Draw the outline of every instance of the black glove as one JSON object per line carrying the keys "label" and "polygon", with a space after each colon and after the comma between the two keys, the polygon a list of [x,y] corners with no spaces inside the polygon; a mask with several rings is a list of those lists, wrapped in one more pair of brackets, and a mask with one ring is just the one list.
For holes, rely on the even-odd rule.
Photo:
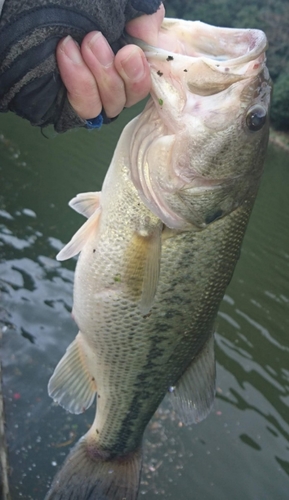
{"label": "black glove", "polygon": [[153,14],[159,7],[162,0],[5,0],[0,20],[0,112],[13,111],[18,115],[29,120],[31,124],[43,127],[53,123],[56,132],[63,132],[71,128],[85,125],[86,121],[82,119],[74,112],[67,99],[66,90],[61,80],[56,61],[55,53],[57,44],[61,38],[70,35],[80,44],[86,34],[94,30],[101,31],[108,41],[116,54],[120,46],[120,38],[123,32],[126,22],[142,14]]}

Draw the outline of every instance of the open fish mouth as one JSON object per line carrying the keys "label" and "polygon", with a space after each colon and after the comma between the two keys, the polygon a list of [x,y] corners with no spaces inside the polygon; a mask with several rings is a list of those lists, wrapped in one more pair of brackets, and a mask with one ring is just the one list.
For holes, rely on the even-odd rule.
{"label": "open fish mouth", "polygon": [[127,41],[138,44],[144,51],[147,58],[151,65],[156,67],[158,75],[162,75],[162,65],[174,60],[174,71],[180,74],[186,72],[185,78],[190,92],[200,96],[213,95],[227,88],[236,82],[257,76],[264,70],[268,72],[265,65],[266,60],[265,51],[267,47],[267,37],[261,30],[253,29],[240,29],[215,27],[198,21],[182,21],[175,19],[165,19],[162,26],[161,30],[164,35],[169,34],[171,42],[165,48],[153,47],[140,40],[127,37]]}
{"label": "open fish mouth", "polygon": [[243,64],[257,58],[267,49],[267,41],[266,36],[262,31],[255,29],[242,29],[215,27],[198,21],[182,21],[175,19],[165,19],[163,26],[163,32],[173,29],[175,34],[179,41],[179,46],[180,52],[191,57],[203,57],[215,60],[226,65],[235,66],[239,64]]}

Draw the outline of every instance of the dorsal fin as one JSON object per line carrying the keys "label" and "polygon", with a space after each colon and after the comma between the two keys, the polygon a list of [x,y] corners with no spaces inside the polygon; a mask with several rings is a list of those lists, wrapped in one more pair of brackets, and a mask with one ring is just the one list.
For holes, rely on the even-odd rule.
{"label": "dorsal fin", "polygon": [[214,335],[211,334],[202,350],[192,362],[177,383],[175,388],[171,390],[172,394],[170,399],[176,412],[183,423],[188,425],[202,421],[210,412],[212,408],[215,394],[215,382],[216,374],[214,350]]}

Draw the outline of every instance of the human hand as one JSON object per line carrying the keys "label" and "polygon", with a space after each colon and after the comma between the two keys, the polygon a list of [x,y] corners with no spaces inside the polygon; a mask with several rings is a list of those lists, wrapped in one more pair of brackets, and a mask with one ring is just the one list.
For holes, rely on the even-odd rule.
{"label": "human hand", "polygon": [[[79,116],[86,120],[99,116],[103,107],[109,119],[117,116],[124,107],[129,107],[141,100],[150,92],[150,75],[149,66],[142,50],[134,45],[128,45],[120,49],[115,56],[106,40],[100,32],[92,32],[86,35],[80,48],[71,37],[67,37],[58,44],[57,51],[57,60],[61,77],[66,88],[69,102]],[[153,15],[139,17],[129,22],[126,27],[127,32],[133,36],[140,38],[152,45],[158,45],[160,27],[164,17],[165,10],[162,4],[158,11]]]}

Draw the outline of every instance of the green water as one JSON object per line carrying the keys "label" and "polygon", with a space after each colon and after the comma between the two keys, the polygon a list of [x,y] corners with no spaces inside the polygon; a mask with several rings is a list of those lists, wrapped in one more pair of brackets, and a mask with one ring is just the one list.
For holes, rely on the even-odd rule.
{"label": "green water", "polygon": [[[83,415],[73,416],[53,404],[47,393],[47,382],[57,362],[76,333],[76,326],[71,317],[74,260],[59,264],[54,258],[57,252],[83,222],[83,218],[70,209],[66,204],[78,192],[99,190],[122,127],[131,114],[127,111],[117,122],[99,132],[75,131],[59,137],[49,131],[49,139],[23,121],[9,115],[0,116],[0,318],[4,334],[1,351],[7,418],[7,433],[11,471],[10,482],[13,499],[42,500],[52,477],[67,454],[70,446],[86,431],[93,419],[93,409]],[[165,401],[150,424],[144,439],[144,468],[139,498],[153,500],[161,497],[176,500],[287,500],[289,496],[289,215],[289,155],[270,146],[268,153],[264,177],[243,246],[241,258],[222,304],[216,323],[217,395],[214,409],[205,422],[185,429],[170,410],[169,403]]]}

